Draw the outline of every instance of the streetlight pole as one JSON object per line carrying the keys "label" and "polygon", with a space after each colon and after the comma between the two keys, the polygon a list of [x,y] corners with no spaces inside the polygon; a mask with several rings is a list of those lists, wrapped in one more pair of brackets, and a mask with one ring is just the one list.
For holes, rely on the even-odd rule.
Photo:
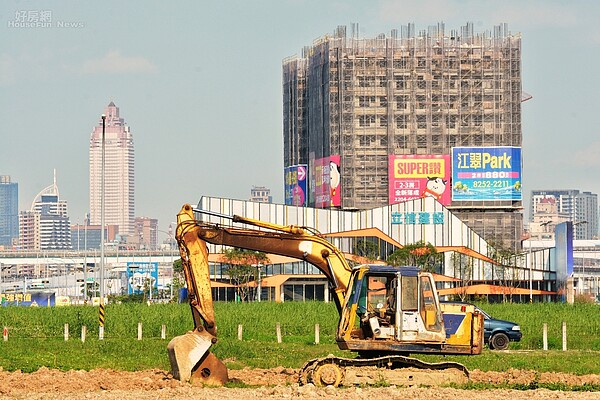
{"label": "streetlight pole", "polygon": [[532,303],[533,301],[533,287],[532,289],[533,281],[533,275],[532,277],[533,270],[532,247],[531,238],[528,240],[529,244],[529,249],[528,253],[529,259],[529,302]]}
{"label": "streetlight pole", "polygon": [[[533,301],[533,269],[534,259],[532,249],[532,239],[531,234],[528,240],[529,246],[528,252],[529,264],[529,300],[531,304]],[[539,224],[540,227],[544,227],[544,231],[538,230],[540,232],[547,232],[547,226],[553,221],[546,221]],[[538,288],[539,290],[539,285]]]}
{"label": "streetlight pole", "polygon": [[[584,251],[582,258],[582,269],[580,279],[578,279],[578,284],[581,283],[581,294],[585,293],[584,292],[585,278],[585,253]],[[573,229],[573,236],[575,236],[576,230],[575,228],[579,225],[585,224],[589,223],[585,220],[581,220],[583,221],[577,221],[572,223]]]}
{"label": "streetlight pole", "polygon": [[[168,237],[169,241],[168,246],[169,244],[170,261],[171,277],[170,292],[171,300],[173,297],[173,278],[174,274],[173,265],[173,245],[174,239],[173,235],[172,226],[170,223],[169,226],[168,231],[160,230],[162,229],[152,228],[153,231],[165,233]],[[164,282],[164,277],[163,279],[163,284]],[[157,245],[157,249],[159,248]],[[164,246],[160,246],[161,248]],[[158,234],[157,237],[158,239]]]}
{"label": "streetlight pole", "polygon": [[87,289],[87,229],[88,225],[87,220],[87,216],[88,215],[84,216],[84,304],[86,304],[88,296]]}
{"label": "streetlight pole", "polygon": [[103,339],[104,335],[104,266],[105,234],[104,230],[105,224],[105,137],[106,115],[102,113],[102,122],[101,161],[101,236],[100,269],[100,293],[99,316],[99,339]]}

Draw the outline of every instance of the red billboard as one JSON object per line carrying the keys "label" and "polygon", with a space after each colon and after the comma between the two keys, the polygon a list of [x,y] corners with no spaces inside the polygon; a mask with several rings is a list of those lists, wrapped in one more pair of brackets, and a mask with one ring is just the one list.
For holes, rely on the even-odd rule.
{"label": "red billboard", "polygon": [[451,202],[451,187],[450,183],[451,173],[451,162],[450,155],[390,155],[388,165],[389,187],[389,204],[393,204],[425,197],[435,197],[442,205],[449,205]]}
{"label": "red billboard", "polygon": [[314,189],[315,195],[315,208],[322,208],[337,207],[341,206],[341,178],[340,155],[334,155],[314,160],[314,169],[315,185]]}

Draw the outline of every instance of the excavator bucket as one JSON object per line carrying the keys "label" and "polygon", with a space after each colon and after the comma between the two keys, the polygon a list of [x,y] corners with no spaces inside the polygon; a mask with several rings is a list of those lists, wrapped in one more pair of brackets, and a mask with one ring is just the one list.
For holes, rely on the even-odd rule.
{"label": "excavator bucket", "polygon": [[205,331],[201,332],[193,331],[180,336],[174,337],[167,346],[173,377],[183,382],[190,382],[196,385],[221,386],[228,382],[228,374],[227,369],[223,362],[214,355],[209,350],[213,342],[211,336]]}

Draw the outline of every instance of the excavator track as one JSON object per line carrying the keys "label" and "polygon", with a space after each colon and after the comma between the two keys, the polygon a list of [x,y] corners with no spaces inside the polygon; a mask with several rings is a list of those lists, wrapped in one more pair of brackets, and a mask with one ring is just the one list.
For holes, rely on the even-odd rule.
{"label": "excavator track", "polygon": [[311,383],[317,386],[345,386],[386,384],[401,386],[442,386],[454,383],[465,383],[469,381],[469,373],[466,367],[460,363],[452,362],[428,363],[415,358],[397,355],[392,355],[366,359],[357,358],[353,359],[338,357],[329,354],[329,356],[308,361],[303,367],[300,373],[299,384],[303,385]]}

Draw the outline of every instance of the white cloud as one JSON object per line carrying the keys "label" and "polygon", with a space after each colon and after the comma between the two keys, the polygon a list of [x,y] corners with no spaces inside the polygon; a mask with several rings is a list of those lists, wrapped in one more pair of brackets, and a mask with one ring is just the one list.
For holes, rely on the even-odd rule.
{"label": "white cloud", "polygon": [[142,57],[130,57],[121,55],[119,51],[112,50],[101,58],[88,60],[81,65],[80,72],[83,74],[120,74],[143,73],[153,73],[157,72],[157,68],[153,63]]}

